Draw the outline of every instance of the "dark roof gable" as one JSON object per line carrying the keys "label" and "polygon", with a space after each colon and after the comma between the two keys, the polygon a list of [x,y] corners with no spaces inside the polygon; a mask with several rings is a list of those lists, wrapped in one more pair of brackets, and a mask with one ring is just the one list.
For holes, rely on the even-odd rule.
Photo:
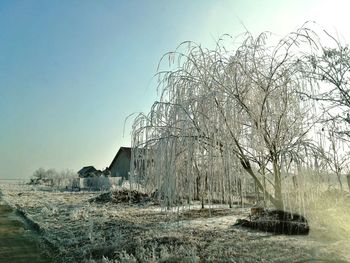
{"label": "dark roof gable", "polygon": [[110,165],[109,168],[110,170],[118,158],[119,155],[124,152],[124,154],[125,152],[127,156],[130,160],[131,158],[131,147],[120,147],[120,148],[117,153]]}
{"label": "dark roof gable", "polygon": [[78,172],[79,175],[83,175],[89,173],[97,171],[94,166],[86,166],[84,167],[80,170]]}

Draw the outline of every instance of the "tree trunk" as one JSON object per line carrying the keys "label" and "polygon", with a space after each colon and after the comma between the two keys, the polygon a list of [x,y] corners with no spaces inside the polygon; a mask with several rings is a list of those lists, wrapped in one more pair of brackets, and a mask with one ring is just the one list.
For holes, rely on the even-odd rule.
{"label": "tree trunk", "polygon": [[[283,209],[283,203],[281,191],[281,187],[280,186],[278,191],[275,190],[275,193],[281,193],[274,197],[269,193],[267,191],[264,187],[260,181],[254,173],[252,169],[249,164],[249,163],[247,164],[248,161],[246,161],[244,166],[243,166],[246,171],[250,174],[257,184],[258,187],[264,194],[268,199],[276,208],[277,209]],[[279,197],[281,198],[278,198]]]}
{"label": "tree trunk", "polygon": [[341,180],[340,173],[337,172],[336,175],[337,173],[337,177],[340,187],[340,189],[343,190],[343,188]]}
{"label": "tree trunk", "polygon": [[297,189],[298,187],[297,178],[294,174],[292,177],[292,179],[294,188]]}
{"label": "tree trunk", "polygon": [[237,180],[237,188],[240,198],[240,203],[242,207],[243,205],[243,200],[242,187],[241,180],[239,177]]}
{"label": "tree trunk", "polygon": [[221,198],[222,199],[221,202],[223,205],[225,202],[225,189],[224,184],[224,180],[222,177],[221,184],[221,195],[222,193]]}
{"label": "tree trunk", "polygon": [[231,185],[231,180],[229,175],[229,190],[228,188],[229,196],[229,208],[232,208],[232,199],[231,194],[232,196]]}
{"label": "tree trunk", "polygon": [[257,186],[256,182],[254,182],[254,187],[256,198],[256,202],[259,203],[260,203],[260,192],[258,187]]}
{"label": "tree trunk", "polygon": [[[266,189],[266,181],[265,166],[262,166],[261,172],[262,174],[262,181],[263,189]],[[264,207],[266,207],[266,203],[267,197],[264,191],[263,193],[263,203]],[[255,186],[259,189],[258,185]],[[256,182],[255,183],[256,185]]]}
{"label": "tree trunk", "polygon": [[283,209],[282,189],[281,182],[281,173],[280,168],[277,162],[277,159],[274,159],[273,162],[274,179],[274,183],[275,197],[276,201],[278,201],[280,207],[277,208],[281,209],[281,208]]}
{"label": "tree trunk", "polygon": [[196,179],[196,191],[195,200],[200,200],[200,176],[198,175]]}

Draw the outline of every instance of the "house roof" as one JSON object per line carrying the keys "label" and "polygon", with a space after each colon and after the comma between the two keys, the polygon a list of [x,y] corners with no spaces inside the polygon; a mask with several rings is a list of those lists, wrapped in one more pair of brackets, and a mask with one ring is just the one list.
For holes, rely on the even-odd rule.
{"label": "house roof", "polygon": [[80,170],[78,172],[79,175],[83,175],[89,173],[97,171],[94,166],[86,166],[84,167]]}
{"label": "house roof", "polygon": [[130,160],[131,158],[131,147],[120,147],[116,155],[111,163],[109,167],[110,170],[118,158],[120,154],[124,152],[124,154],[125,152],[127,156]]}

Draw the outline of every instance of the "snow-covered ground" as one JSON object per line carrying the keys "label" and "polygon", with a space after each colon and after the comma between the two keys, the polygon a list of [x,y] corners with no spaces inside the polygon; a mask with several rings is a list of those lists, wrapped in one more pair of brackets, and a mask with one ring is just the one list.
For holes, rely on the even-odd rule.
{"label": "snow-covered ground", "polygon": [[311,221],[311,232],[309,236],[293,236],[275,235],[247,230],[233,226],[237,218],[245,218],[249,213],[249,208],[241,208],[237,207],[230,209],[224,205],[213,206],[209,209],[200,210],[197,205],[180,207],[168,211],[153,204],[146,205],[106,204],[91,203],[87,201],[101,193],[95,192],[58,192],[44,191],[32,186],[1,184],[0,189],[3,194],[3,200],[15,208],[23,210],[29,218],[40,226],[43,238],[56,249],[53,257],[58,262],[318,262],[348,262],[350,259],[345,242],[349,240],[342,238],[329,238],[325,240],[313,226]]}

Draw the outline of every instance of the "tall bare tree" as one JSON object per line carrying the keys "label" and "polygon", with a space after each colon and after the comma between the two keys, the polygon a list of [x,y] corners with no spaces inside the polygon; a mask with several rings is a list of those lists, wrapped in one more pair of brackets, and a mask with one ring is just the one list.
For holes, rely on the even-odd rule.
{"label": "tall bare tree", "polygon": [[331,35],[327,31],[323,30],[324,37],[315,38],[313,43],[311,52],[304,57],[304,70],[306,74],[305,77],[311,79],[317,83],[318,89],[316,90],[311,90],[307,93],[303,93],[309,98],[315,100],[318,102],[325,114],[324,122],[329,122],[336,123],[340,129],[336,132],[340,135],[344,135],[350,138],[350,133],[349,129],[350,121],[350,51],[347,44],[344,44],[339,40]]}
{"label": "tall bare tree", "polygon": [[[215,49],[211,50],[190,42],[183,43],[176,51],[165,55],[171,66],[171,70],[159,72],[159,89],[161,93],[160,99],[153,106],[149,115],[140,114],[136,119],[133,128],[134,165],[132,173],[134,177],[144,178],[148,185],[159,189],[171,202],[180,196],[188,195],[192,199],[196,189],[204,189],[211,199],[215,193],[224,193],[230,198],[240,180],[247,175],[253,180],[258,188],[273,205],[283,209],[282,164],[286,159],[293,163],[300,157],[300,148],[309,147],[311,143],[307,135],[314,123],[311,109],[312,103],[303,101],[297,91],[305,90],[310,83],[303,80],[298,56],[298,45],[307,38],[304,33],[307,29],[302,29],[280,40],[275,46],[266,45],[269,34],[264,33],[255,38],[247,32],[241,45],[228,49],[220,39]],[[186,52],[179,51],[186,45]]]}

